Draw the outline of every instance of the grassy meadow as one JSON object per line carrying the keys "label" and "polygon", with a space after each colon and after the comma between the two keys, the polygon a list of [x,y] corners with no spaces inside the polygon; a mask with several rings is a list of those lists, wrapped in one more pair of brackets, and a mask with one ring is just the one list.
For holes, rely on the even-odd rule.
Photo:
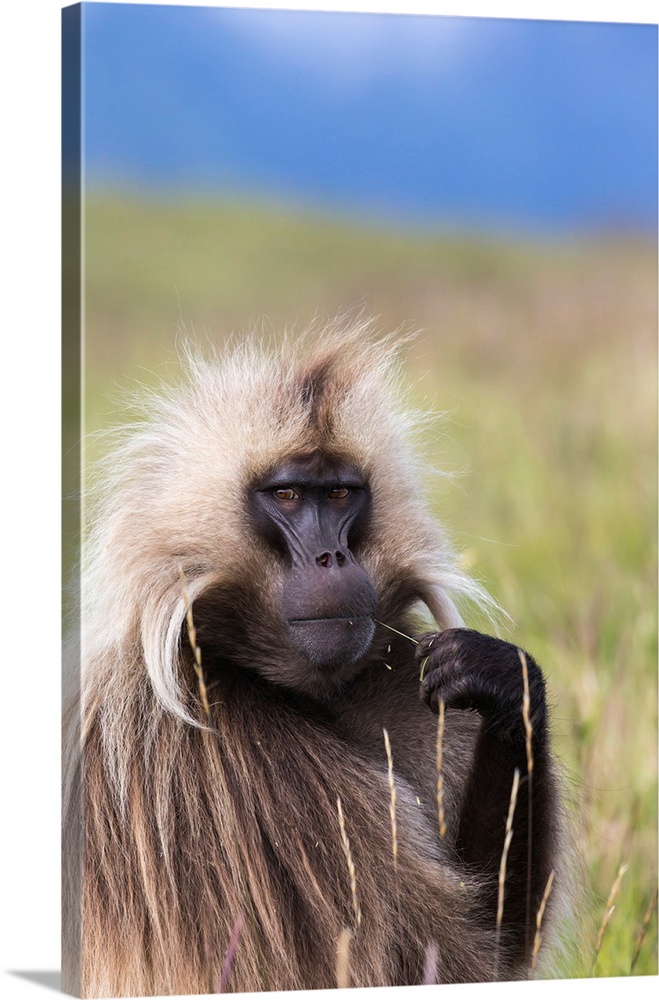
{"label": "grassy meadow", "polygon": [[[628,976],[647,910],[657,886],[657,777],[656,406],[657,262],[653,247],[627,236],[560,243],[500,241],[415,232],[246,204],[96,196],[87,201],[85,216],[85,415],[88,434],[121,419],[119,389],[176,376],[176,335],[180,327],[217,342],[254,324],[267,330],[306,326],[313,317],[366,309],[383,329],[419,329],[418,339],[406,351],[406,363],[419,402],[450,414],[432,440],[430,462],[456,474],[454,480],[428,475],[427,489],[471,572],[481,579],[512,617],[504,636],[531,650],[547,672],[556,749],[566,767],[583,814],[580,837],[590,890],[585,907],[586,956],[567,976]],[[654,911],[635,963],[636,975],[657,974],[657,917]],[[609,906],[613,905],[595,964],[598,931]],[[621,865],[627,865],[614,901],[606,902]]]}

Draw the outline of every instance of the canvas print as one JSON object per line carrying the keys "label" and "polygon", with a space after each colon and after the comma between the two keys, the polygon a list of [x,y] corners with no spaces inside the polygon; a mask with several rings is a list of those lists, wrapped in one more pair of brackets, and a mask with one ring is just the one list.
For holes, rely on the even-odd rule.
{"label": "canvas print", "polygon": [[64,523],[65,607],[63,846],[63,987],[80,997],[163,996],[657,975],[656,424],[657,30],[650,25],[93,3],[63,10]]}

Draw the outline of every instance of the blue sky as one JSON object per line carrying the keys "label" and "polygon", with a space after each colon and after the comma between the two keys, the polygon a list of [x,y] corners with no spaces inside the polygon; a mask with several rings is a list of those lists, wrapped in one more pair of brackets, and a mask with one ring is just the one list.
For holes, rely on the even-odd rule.
{"label": "blue sky", "polygon": [[502,226],[550,230],[657,225],[657,28],[650,25],[201,8],[120,4],[84,4],[86,166],[88,183],[256,196],[443,225]]}

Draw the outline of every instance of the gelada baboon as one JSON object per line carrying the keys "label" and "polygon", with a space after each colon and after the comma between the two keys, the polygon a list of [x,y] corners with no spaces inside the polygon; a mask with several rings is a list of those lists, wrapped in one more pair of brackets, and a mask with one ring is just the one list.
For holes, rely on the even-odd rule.
{"label": "gelada baboon", "polygon": [[[543,675],[526,654],[526,679],[517,647],[464,627],[453,599],[483,597],[461,570],[421,497],[427,473],[410,448],[417,423],[406,407],[396,344],[365,330],[337,326],[267,351],[252,340],[209,362],[187,353],[185,384],[147,399],[148,414],[107,459],[89,544],[84,584],[81,728],[69,730],[65,823],[65,976],[70,989],[94,996],[281,990],[522,978],[535,963],[537,913],[543,910],[542,934],[550,935],[562,879],[560,806],[549,743]],[[516,773],[519,777],[510,840],[505,834]],[[419,633],[421,608],[434,618],[434,631]],[[552,869],[555,882],[547,906],[543,897]]]}

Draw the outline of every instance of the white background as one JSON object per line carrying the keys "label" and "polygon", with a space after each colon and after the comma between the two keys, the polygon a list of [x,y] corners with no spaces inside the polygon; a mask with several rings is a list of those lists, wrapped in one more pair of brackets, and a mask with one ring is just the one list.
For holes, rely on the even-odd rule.
{"label": "white background", "polygon": [[[0,551],[2,555],[2,606],[4,623],[2,761],[3,768],[2,869],[1,987],[4,998],[47,997],[52,990],[13,973],[20,970],[53,971],[59,969],[59,711],[60,700],[59,601],[59,399],[60,365],[59,230],[60,0],[11,0],[3,4],[0,43],[2,121],[0,246],[2,250],[2,389],[3,419]],[[238,1],[218,6],[406,12],[561,19],[657,22],[656,5],[648,0],[603,3],[596,0],[527,0],[523,2],[399,2],[251,3]],[[619,989],[643,997],[656,989],[656,981],[638,979],[560,984],[549,983],[447,988],[449,996],[477,995],[485,989],[487,998],[558,995],[558,990],[577,988],[581,993],[601,997]],[[420,987],[426,994],[438,987]]]}

